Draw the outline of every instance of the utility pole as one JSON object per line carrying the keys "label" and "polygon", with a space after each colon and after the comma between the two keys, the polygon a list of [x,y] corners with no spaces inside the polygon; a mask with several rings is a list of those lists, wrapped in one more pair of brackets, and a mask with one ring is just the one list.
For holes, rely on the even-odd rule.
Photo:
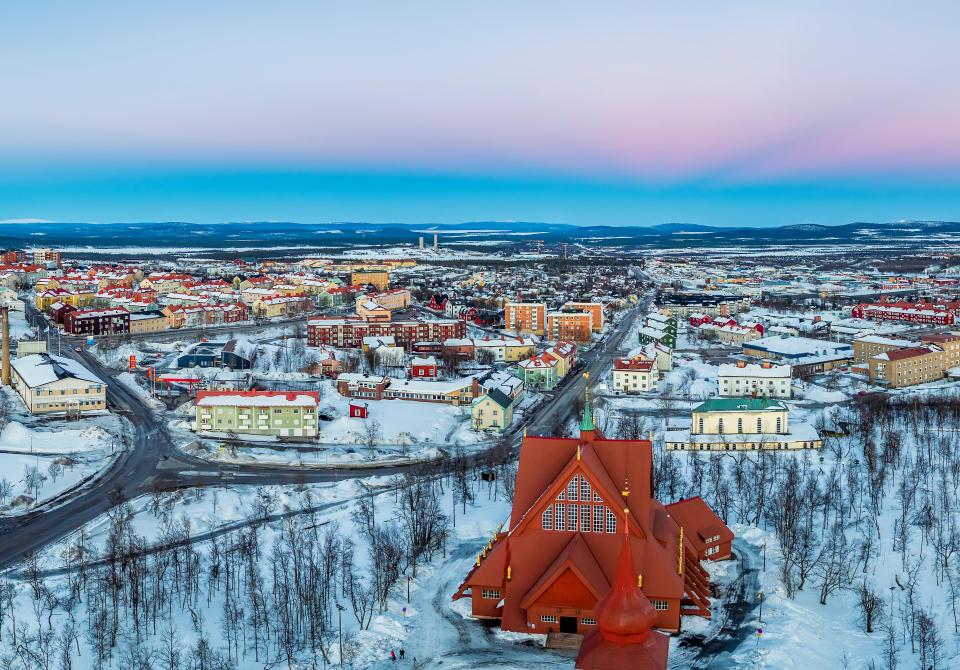
{"label": "utility pole", "polygon": [[344,664],[343,649],[342,621],[342,612],[346,609],[337,602],[338,616],[339,640],[340,657],[339,662],[340,667],[342,668]]}

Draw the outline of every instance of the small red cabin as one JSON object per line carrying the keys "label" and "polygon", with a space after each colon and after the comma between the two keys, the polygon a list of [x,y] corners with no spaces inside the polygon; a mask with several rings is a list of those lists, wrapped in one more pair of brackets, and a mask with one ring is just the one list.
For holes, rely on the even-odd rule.
{"label": "small red cabin", "polygon": [[368,416],[368,403],[360,401],[351,401],[349,405],[349,416],[352,418],[357,418],[366,419]]}

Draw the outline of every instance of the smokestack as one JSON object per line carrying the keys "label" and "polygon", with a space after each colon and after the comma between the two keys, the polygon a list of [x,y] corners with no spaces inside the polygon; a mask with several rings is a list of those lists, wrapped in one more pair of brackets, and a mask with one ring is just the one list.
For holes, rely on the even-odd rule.
{"label": "smokestack", "polygon": [[433,247],[434,249],[438,249],[439,244],[438,243],[438,237],[439,237],[437,233],[434,233]]}
{"label": "smokestack", "polygon": [[425,241],[423,236],[419,236],[419,247],[422,251],[423,250],[425,246]]}
{"label": "smokestack", "polygon": [[0,351],[0,356],[2,356],[2,368],[0,368],[0,381],[5,385],[10,386],[10,358],[9,335],[9,307],[2,307],[2,351]]}

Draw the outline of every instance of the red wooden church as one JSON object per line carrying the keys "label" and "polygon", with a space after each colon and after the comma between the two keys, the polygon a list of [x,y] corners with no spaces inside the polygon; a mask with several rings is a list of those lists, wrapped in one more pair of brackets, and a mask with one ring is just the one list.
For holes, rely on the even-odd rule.
{"label": "red wooden church", "polygon": [[[597,603],[609,593],[615,576],[623,538],[626,534],[634,570],[655,613],[654,627],[678,632],[681,613],[710,617],[709,579],[699,560],[706,550],[693,537],[724,543],[726,551],[714,557],[728,557],[731,532],[698,498],[665,507],[652,494],[652,443],[648,440],[609,440],[594,426],[587,402],[578,438],[523,437],[509,532],[500,532],[483,549],[454,598],[471,596],[474,617],[500,619],[503,630],[540,633],[557,632],[586,634],[597,627]],[[695,513],[681,514],[689,503],[697,506]]]}

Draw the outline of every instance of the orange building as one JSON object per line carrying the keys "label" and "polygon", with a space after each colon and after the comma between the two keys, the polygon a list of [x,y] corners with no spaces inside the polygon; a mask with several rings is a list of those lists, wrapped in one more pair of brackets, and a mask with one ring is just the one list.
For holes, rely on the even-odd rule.
{"label": "orange building", "polygon": [[591,314],[591,327],[594,332],[599,332],[603,329],[604,323],[604,307],[601,303],[593,302],[575,302],[572,301],[564,303],[561,310],[567,312],[585,312]]}
{"label": "orange building", "polygon": [[505,317],[505,330],[518,334],[530,334],[543,335],[546,327],[546,303],[512,302],[507,302],[504,307]]}
{"label": "orange building", "polygon": [[642,579],[643,592],[653,605],[656,628],[679,631],[681,614],[710,617],[709,578],[700,561],[700,553],[691,538],[710,532],[719,523],[723,538],[730,532],[713,514],[706,517],[687,512],[688,500],[667,508],[652,495],[652,443],[648,440],[609,440],[594,426],[587,402],[578,438],[524,437],[522,444],[509,532],[499,532],[482,550],[454,598],[470,597],[475,618],[500,619],[503,630],[532,633],[588,633],[597,627],[598,605],[614,584],[623,537],[626,533],[635,573]]}
{"label": "orange building", "polygon": [[589,342],[592,334],[592,315],[587,312],[561,312],[551,312],[547,314],[547,326],[546,337],[550,340],[568,340],[578,342]]}
{"label": "orange building", "polygon": [[350,284],[356,286],[363,286],[372,285],[381,291],[386,290],[389,285],[389,273],[386,271],[353,271],[350,276]]}

